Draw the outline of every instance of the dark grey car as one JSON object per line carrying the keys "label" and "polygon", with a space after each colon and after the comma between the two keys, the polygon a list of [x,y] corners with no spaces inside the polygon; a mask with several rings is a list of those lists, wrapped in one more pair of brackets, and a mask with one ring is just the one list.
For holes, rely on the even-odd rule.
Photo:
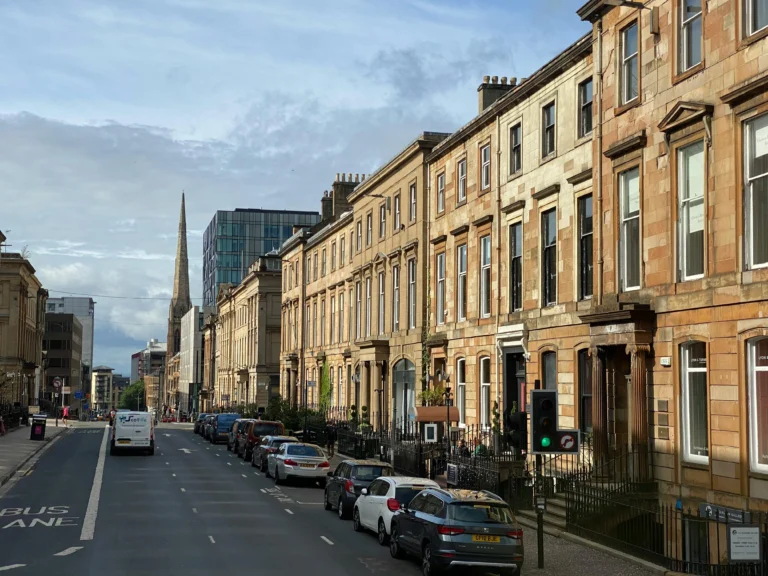
{"label": "dark grey car", "polygon": [[524,559],[523,532],[510,507],[496,495],[485,491],[430,489],[421,492],[402,511],[395,514],[392,520],[390,543],[390,553],[395,559],[407,553],[420,558],[423,576],[429,576],[443,570],[460,573],[497,573],[504,576],[519,575]]}
{"label": "dark grey car", "polygon": [[389,464],[375,460],[356,460],[350,459],[340,463],[334,471],[329,472],[324,492],[324,505],[326,510],[337,509],[340,519],[345,519],[350,517],[355,503],[363,488],[367,488],[376,478],[383,476],[394,476],[394,471]]}

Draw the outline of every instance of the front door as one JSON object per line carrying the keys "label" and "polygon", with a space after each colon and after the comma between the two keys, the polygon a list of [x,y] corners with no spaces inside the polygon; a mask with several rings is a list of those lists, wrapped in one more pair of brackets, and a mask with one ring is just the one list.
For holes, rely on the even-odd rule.
{"label": "front door", "polygon": [[522,352],[515,352],[513,353],[506,353],[504,357],[504,410],[511,408],[516,408],[516,411],[525,411],[526,406],[525,359]]}

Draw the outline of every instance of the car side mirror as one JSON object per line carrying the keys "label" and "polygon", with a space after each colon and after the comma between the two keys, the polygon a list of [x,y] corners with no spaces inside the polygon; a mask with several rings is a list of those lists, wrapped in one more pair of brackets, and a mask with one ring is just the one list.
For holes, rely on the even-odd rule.
{"label": "car side mirror", "polygon": [[366,496],[368,495],[368,490],[367,488],[363,488],[361,491],[361,495]]}

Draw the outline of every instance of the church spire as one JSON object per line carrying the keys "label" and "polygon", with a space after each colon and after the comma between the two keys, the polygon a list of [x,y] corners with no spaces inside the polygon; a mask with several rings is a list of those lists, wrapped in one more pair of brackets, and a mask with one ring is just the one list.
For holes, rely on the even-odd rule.
{"label": "church spire", "polygon": [[189,282],[186,221],[185,210],[185,197],[183,192],[182,194],[180,217],[178,231],[177,249],[175,263],[175,271],[171,309],[178,308],[183,310],[182,315],[192,307],[190,295]]}

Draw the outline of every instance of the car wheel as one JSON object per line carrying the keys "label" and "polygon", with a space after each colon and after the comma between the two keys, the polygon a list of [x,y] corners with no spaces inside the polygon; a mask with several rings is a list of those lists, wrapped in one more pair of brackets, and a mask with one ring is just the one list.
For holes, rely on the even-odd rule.
{"label": "car wheel", "polygon": [[438,570],[434,563],[432,558],[431,547],[428,542],[423,545],[422,550],[422,576],[435,576],[438,572]]}
{"label": "car wheel", "polygon": [[227,444],[227,451],[232,451],[232,448],[229,442]]}
{"label": "car wheel", "polygon": [[323,502],[325,511],[326,510],[331,510],[332,506],[329,500],[327,490],[324,490],[324,498]]}
{"label": "car wheel", "polygon": [[260,464],[260,468],[262,472],[268,473],[268,466],[266,461],[262,459]]}
{"label": "car wheel", "polygon": [[256,467],[256,457],[255,452],[252,456],[251,461],[251,467]]}
{"label": "car wheel", "polygon": [[388,542],[388,537],[384,521],[380,518],[378,522],[378,528],[377,533],[378,541],[381,546],[386,546]]}
{"label": "car wheel", "polygon": [[275,485],[280,485],[282,482],[281,478],[280,480],[278,469],[276,467],[274,477],[274,481]]}
{"label": "car wheel", "polygon": [[392,533],[389,541],[389,545],[390,555],[394,558],[403,558],[403,553],[398,542],[398,530],[396,527],[392,527]]}
{"label": "car wheel", "polygon": [[338,502],[337,508],[338,514],[339,519],[343,519],[342,520],[346,518],[346,511],[343,506],[343,497],[340,496]]}
{"label": "car wheel", "polygon": [[363,528],[361,524],[359,510],[356,506],[353,513],[353,527],[354,531],[358,532],[362,532]]}

